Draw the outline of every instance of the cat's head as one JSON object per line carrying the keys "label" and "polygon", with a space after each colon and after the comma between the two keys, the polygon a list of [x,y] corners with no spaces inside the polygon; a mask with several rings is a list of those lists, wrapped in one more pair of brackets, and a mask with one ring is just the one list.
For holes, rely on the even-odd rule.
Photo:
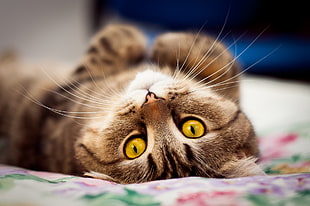
{"label": "cat's head", "polygon": [[215,92],[180,73],[171,74],[167,68],[160,69],[153,66],[146,66],[150,68],[137,73],[134,79],[130,81],[125,90],[113,104],[103,120],[92,122],[84,132],[76,147],[77,157],[91,176],[123,183],[143,182],[154,180],[191,176],[214,177],[233,177],[257,174],[262,174],[261,170],[256,166],[254,159],[247,158],[258,154],[255,134],[251,124],[237,103]]}

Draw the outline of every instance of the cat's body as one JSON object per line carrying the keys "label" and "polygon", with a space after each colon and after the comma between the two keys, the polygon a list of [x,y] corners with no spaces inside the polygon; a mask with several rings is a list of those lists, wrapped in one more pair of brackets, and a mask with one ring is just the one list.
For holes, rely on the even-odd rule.
{"label": "cat's body", "polygon": [[[111,25],[95,36],[87,53],[77,68],[70,73],[64,72],[61,80],[31,72],[30,76],[20,75],[22,79],[11,80],[12,76],[8,70],[20,66],[15,62],[0,62],[0,84],[1,138],[9,141],[7,156],[8,163],[29,168],[82,175],[86,171],[91,176],[123,183],[140,182],[178,177],[194,176],[215,177],[230,177],[262,174],[252,158],[258,155],[257,141],[252,126],[238,105],[239,99],[238,66],[223,45],[208,36],[185,33],[168,33],[157,38],[148,57],[146,50],[146,41],[143,35],[133,27],[120,25]],[[14,93],[18,85],[22,85],[24,94]],[[154,63],[145,63],[144,58],[150,58]]]}

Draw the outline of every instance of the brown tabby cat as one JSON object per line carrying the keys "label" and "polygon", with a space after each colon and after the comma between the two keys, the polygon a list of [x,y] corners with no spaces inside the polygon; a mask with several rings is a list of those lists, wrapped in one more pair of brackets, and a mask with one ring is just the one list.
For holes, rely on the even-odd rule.
{"label": "brown tabby cat", "polygon": [[[234,177],[264,174],[255,163],[258,152],[256,137],[251,124],[239,106],[239,71],[234,59],[222,44],[207,35],[186,33],[169,33],[161,35],[156,39],[149,55],[146,49],[146,39],[136,28],[124,25],[110,25],[95,36],[88,51],[79,65],[73,72],[69,73],[63,70],[61,75],[65,82],[47,74],[41,75],[32,69],[27,68],[16,60],[2,59],[0,67],[0,111],[1,135],[0,140],[9,142],[9,146],[2,149],[2,159],[6,159],[7,163],[34,169],[73,174],[90,176],[122,183],[130,183],[189,176],[216,177]],[[23,94],[16,92],[16,88],[24,87]]]}

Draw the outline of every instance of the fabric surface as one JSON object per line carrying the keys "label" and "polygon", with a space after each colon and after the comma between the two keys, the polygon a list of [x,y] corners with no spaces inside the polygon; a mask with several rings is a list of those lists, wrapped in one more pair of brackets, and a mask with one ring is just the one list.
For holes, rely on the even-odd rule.
{"label": "fabric surface", "polygon": [[300,124],[286,132],[260,137],[261,160],[260,164],[268,175],[264,176],[249,177],[229,179],[217,179],[194,177],[156,181],[140,184],[135,184],[123,185],[96,179],[79,177],[53,173],[33,171],[4,165],[0,166],[0,205],[88,205],[92,206],[103,205],[146,205],[150,206],[157,205],[173,206],[180,205],[191,205],[195,206],[218,205],[310,205],[310,131],[309,124]]}

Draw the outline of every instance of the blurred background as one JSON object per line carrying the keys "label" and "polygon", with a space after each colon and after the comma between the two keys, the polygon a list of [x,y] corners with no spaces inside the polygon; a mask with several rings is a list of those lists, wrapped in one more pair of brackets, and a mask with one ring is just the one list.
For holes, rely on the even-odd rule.
{"label": "blurred background", "polygon": [[[183,30],[197,32],[201,30],[216,36],[228,45],[233,44],[230,51],[237,56],[240,63],[250,77],[241,83],[242,101],[243,107],[259,132],[279,126],[285,128],[291,126],[293,122],[310,124],[310,12],[306,1],[300,0],[289,1],[267,0],[145,0],[15,0],[0,0],[0,53],[12,48],[16,51],[26,60],[35,62],[43,60],[76,64],[87,48],[88,43],[92,35],[106,24],[114,22],[125,22],[134,23],[144,30],[151,42],[158,33],[169,30]],[[256,78],[260,76],[265,78]],[[255,74],[255,78],[251,78]]]}
{"label": "blurred background", "polygon": [[[243,68],[251,67],[247,72],[252,73],[300,80],[310,82],[309,70],[310,62],[310,13],[307,8],[306,1],[298,0],[293,1],[263,0],[180,0],[152,0],[146,1],[136,0],[25,0],[0,0],[0,52],[9,49],[13,49],[19,52],[26,59],[45,59],[59,61],[75,62],[83,53],[91,36],[105,24],[113,22],[132,22],[139,25],[148,34],[150,42],[156,34],[166,30],[184,30],[196,32],[202,30],[217,36],[228,45],[235,43],[231,48],[232,52],[237,56]],[[241,34],[242,38],[234,42]]]}

